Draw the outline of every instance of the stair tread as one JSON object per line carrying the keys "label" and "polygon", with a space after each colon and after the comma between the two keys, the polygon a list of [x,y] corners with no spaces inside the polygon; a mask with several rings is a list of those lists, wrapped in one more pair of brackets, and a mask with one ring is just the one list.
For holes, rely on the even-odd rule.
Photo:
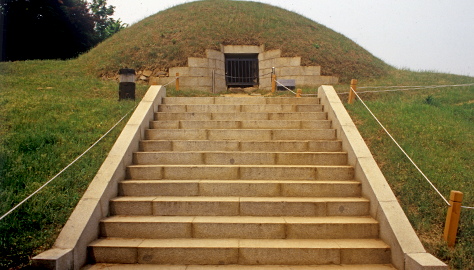
{"label": "stair tread", "polygon": [[101,270],[105,269],[112,270],[133,270],[137,269],[150,270],[209,270],[213,269],[232,270],[306,270],[378,270],[392,270],[396,269],[392,265],[376,264],[334,265],[276,265],[215,265],[167,265],[145,264],[114,264],[96,263],[98,264],[85,266],[82,270]]}
{"label": "stair tread", "polygon": [[365,216],[358,216],[354,217],[350,216],[336,216],[314,217],[276,217],[254,216],[126,216],[120,215],[122,216],[111,216],[101,221],[105,223],[158,223],[162,222],[173,223],[237,223],[245,224],[260,223],[287,223],[292,224],[296,223],[305,224],[377,224],[379,223],[371,217]]}
{"label": "stair tread", "polygon": [[308,249],[389,249],[389,246],[379,239],[237,239],[233,238],[225,239],[180,238],[168,239],[140,239],[118,238],[100,238],[88,245],[92,247],[126,247],[149,248],[277,248],[282,249],[289,248],[293,249],[295,248],[299,249],[303,248]]}
{"label": "stair tread", "polygon": [[334,155],[347,154],[347,152],[343,151],[336,151],[332,152],[324,151],[319,152],[315,151],[293,152],[282,152],[276,151],[256,152],[248,151],[244,152],[236,151],[140,151],[138,152],[133,153],[136,154],[185,154],[194,153],[198,154],[207,153],[217,154],[226,153],[232,154],[241,153],[246,155],[255,154],[261,155],[264,154],[282,154],[286,155],[295,154],[299,155],[304,154],[321,154]]}
{"label": "stair tread", "polygon": [[344,168],[353,168],[353,166],[349,165],[208,165],[202,164],[192,165],[194,164],[188,165],[175,165],[171,164],[157,165],[152,164],[150,165],[141,165],[138,164],[134,165],[130,165],[126,167],[234,167],[232,168],[239,167],[263,167],[261,168],[269,167],[273,167],[294,168],[316,168],[314,167],[323,168],[337,168],[335,167]]}
{"label": "stair tread", "polygon": [[236,197],[219,196],[221,197],[213,196],[145,196],[141,197],[131,196],[118,196],[110,200],[113,201],[192,201],[227,202],[251,201],[258,202],[369,202],[369,200],[365,198],[361,197],[240,197],[234,196]]}
{"label": "stair tread", "polygon": [[263,183],[261,184],[272,183],[297,184],[338,184],[336,185],[345,184],[360,184],[360,182],[355,180],[269,180],[224,180],[202,180],[198,179],[190,180],[174,180],[158,179],[156,180],[127,180],[119,181],[119,183],[227,183],[225,184],[232,183],[241,183],[256,184]]}

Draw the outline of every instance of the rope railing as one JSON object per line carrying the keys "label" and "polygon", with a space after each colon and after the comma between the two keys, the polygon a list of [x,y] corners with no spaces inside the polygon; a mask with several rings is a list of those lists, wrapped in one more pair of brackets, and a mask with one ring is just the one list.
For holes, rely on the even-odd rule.
{"label": "rope railing", "polygon": [[428,178],[415,163],[404,150],[393,137],[378,119],[368,107],[365,103],[360,97],[356,91],[351,87],[351,91],[353,91],[353,92],[372,116],[387,134],[392,140],[408,159],[420,173],[425,179],[435,190],[446,203],[448,206],[450,205],[448,201],[434,185]]}
{"label": "rope railing", "polygon": [[96,145],[105,137],[120,123],[139,105],[137,104],[112,127],[94,143],[86,150],[58,173],[39,188],[15,206],[10,210],[0,217],[0,221],[10,214],[45,187],[64,172],[65,171],[77,161],[81,158],[90,150]]}
{"label": "rope railing", "polygon": [[[439,88],[454,87],[459,87],[474,86],[474,83],[470,83],[468,84],[444,85],[440,85],[420,86],[376,86],[372,87],[368,86],[364,87],[356,87],[359,89],[370,89],[391,88],[400,88],[398,89],[390,89],[374,91],[357,91],[358,94],[365,93],[374,93],[387,92],[408,91],[414,90],[433,89]],[[349,94],[349,92],[343,92],[341,93],[337,93],[340,94]]]}
{"label": "rope railing", "polygon": [[179,77],[178,75],[175,79],[164,85],[162,86],[165,87],[170,84],[174,82],[179,79]]}
{"label": "rope railing", "polygon": [[296,95],[297,95],[297,93],[293,91],[281,83],[277,80],[275,80],[276,83],[282,86],[287,90],[291,92]]}
{"label": "rope railing", "polygon": [[[413,165],[420,173],[431,186],[443,200],[448,206],[452,206],[449,202],[441,193],[436,187],[422,171],[409,156],[399,144],[388,131],[373,113],[365,103],[360,97],[358,94],[361,93],[356,91],[351,87],[351,90],[361,102],[363,105],[377,122],[392,140],[408,159]],[[461,207],[461,208],[470,209],[474,209],[474,207],[462,206]],[[474,84],[469,84],[465,85],[457,85],[460,86],[474,85]]]}

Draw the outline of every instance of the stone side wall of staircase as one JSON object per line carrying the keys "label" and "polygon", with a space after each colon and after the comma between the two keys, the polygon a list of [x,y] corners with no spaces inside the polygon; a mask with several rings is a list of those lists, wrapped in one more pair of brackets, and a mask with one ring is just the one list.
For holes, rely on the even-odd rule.
{"label": "stone side wall of staircase", "polygon": [[[162,106],[159,87],[149,89],[156,98],[151,106],[158,109],[148,131],[143,129],[143,123],[150,119],[150,108],[141,104],[118,140],[101,169],[63,230],[53,249],[35,257],[35,263],[53,269],[80,269],[84,263],[88,244],[89,263],[97,263],[88,269],[97,269],[119,263],[171,264],[178,265],[204,265],[195,269],[209,269],[222,264],[233,264],[238,269],[247,269],[252,265],[287,265],[288,269],[300,269],[301,265],[336,265],[376,269],[446,269],[445,265],[424,250],[364,143],[332,87],[321,86],[318,98],[164,98]],[[118,159],[120,163],[112,174],[104,169]],[[135,143],[134,147],[124,146],[123,142]],[[60,243],[70,242],[65,246]]]}

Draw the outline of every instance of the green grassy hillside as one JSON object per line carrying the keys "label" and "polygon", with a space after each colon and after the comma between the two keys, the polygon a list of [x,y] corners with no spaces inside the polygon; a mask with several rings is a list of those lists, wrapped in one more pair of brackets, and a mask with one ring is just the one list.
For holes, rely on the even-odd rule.
{"label": "green grassy hillside", "polygon": [[[343,84],[334,86],[338,92],[348,92],[348,79],[359,78],[359,85],[438,85],[472,83],[474,78],[429,72],[414,72],[390,67],[345,37],[295,13],[260,3],[219,0],[209,0],[180,5],[154,15],[126,29],[75,60],[63,61],[27,61],[0,64],[0,214],[4,213],[52,177],[86,149],[134,106],[149,86],[137,84],[137,101],[118,102],[118,84],[112,81],[99,79],[100,75],[113,75],[121,67],[160,70],[173,66],[185,66],[188,56],[203,56],[205,48],[218,49],[221,44],[265,45],[267,49],[281,48],[284,56],[301,56],[303,65],[321,65],[324,75],[341,76]],[[452,188],[464,192],[464,205],[474,206],[474,196],[472,154],[474,150],[474,87],[452,88],[433,90],[363,94],[363,98],[402,145],[446,197]],[[448,249],[441,239],[447,207],[443,203],[387,138],[358,101],[347,108],[426,248],[455,269],[474,269],[474,210],[463,210],[457,247]],[[126,120],[113,132],[67,171],[15,212],[0,222],[0,269],[18,269],[28,265],[33,256],[51,247],[59,232],[105,158]],[[176,91],[170,88],[168,94],[181,96],[212,95],[199,91]],[[314,93],[318,89],[303,89],[307,93]],[[275,95],[292,95],[284,91]]]}
{"label": "green grassy hillside", "polygon": [[323,75],[338,76],[343,82],[355,78],[380,77],[390,70],[389,66],[346,37],[300,15],[280,8],[265,4],[245,1],[213,0],[205,0],[178,5],[149,17],[120,32],[79,58],[88,65],[90,72],[96,75],[109,75],[116,74],[120,68],[126,67],[135,69],[166,70],[170,67],[187,65],[187,57],[203,57],[206,49],[220,49],[220,44],[251,45],[265,44],[266,49],[282,49],[282,56],[301,56],[303,65],[321,65]]}

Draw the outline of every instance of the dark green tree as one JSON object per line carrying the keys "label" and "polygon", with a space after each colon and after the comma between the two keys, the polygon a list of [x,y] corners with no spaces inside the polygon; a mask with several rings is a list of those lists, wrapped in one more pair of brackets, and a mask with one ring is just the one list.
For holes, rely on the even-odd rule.
{"label": "dark green tree", "polygon": [[115,6],[109,5],[108,7],[106,0],[93,0],[90,6],[91,12],[95,15],[96,23],[94,28],[99,42],[106,39],[115,33],[128,26],[126,24],[122,23],[120,19],[115,20],[111,17],[114,13]]}
{"label": "dark green tree", "polygon": [[98,43],[114,34],[127,26],[120,21],[109,17],[113,15],[115,6],[107,6],[106,0],[95,0],[90,4],[85,0],[0,0],[0,27],[1,35],[0,44],[2,53],[0,55],[2,61],[34,59],[66,59],[75,57],[93,47]]}

